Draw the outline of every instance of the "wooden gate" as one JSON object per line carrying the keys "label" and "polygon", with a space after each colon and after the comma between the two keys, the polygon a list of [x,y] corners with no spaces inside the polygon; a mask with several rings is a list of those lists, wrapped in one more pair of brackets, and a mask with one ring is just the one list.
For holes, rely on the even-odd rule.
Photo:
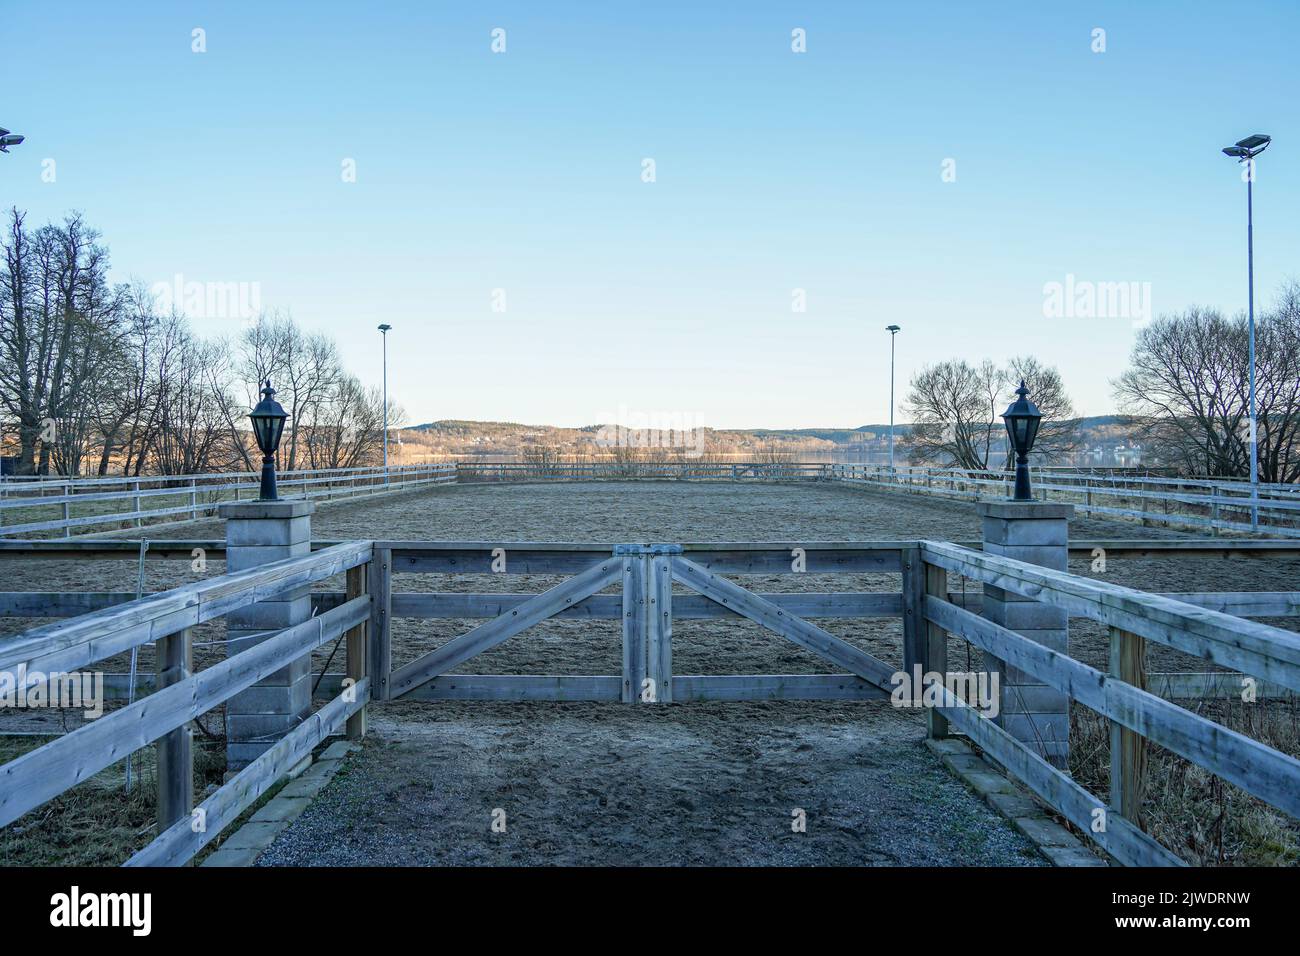
{"label": "wooden gate", "polygon": [[[377,541],[370,660],[376,699],[584,700],[659,703],[701,700],[878,699],[887,697],[900,667],[884,662],[812,622],[809,618],[903,617],[904,671],[920,660],[917,602],[921,596],[915,546],[897,543],[733,544],[499,545],[447,542],[414,543]],[[601,675],[465,675],[453,670],[532,626],[554,617],[619,618],[622,624],[622,674]],[[672,659],[673,620],[733,617],[748,619],[828,661],[839,671],[825,674],[674,675]],[[402,571],[468,573],[567,573],[572,576],[540,593],[393,593],[390,575]],[[822,573],[894,572],[903,574],[902,592],[789,592],[760,594],[730,580],[723,574]],[[391,666],[391,617],[432,618],[485,617],[489,619],[404,665]],[[691,593],[673,595],[674,582]],[[621,593],[600,593],[621,584]]]}

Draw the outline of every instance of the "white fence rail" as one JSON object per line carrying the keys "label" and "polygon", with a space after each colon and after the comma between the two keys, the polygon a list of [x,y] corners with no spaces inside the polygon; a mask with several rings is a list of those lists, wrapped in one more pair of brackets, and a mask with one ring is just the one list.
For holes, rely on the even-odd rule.
{"label": "white fence rail", "polygon": [[[829,480],[961,500],[1004,498],[1012,494],[1013,476],[1005,472],[941,468],[795,462],[718,462],[701,459],[665,462],[627,461],[567,462],[447,462],[393,467],[305,470],[279,474],[281,496],[317,499],[358,498],[430,484],[473,482],[657,479],[696,480]],[[156,523],[192,520],[213,515],[218,504],[256,497],[260,479],[256,472],[200,475],[86,478],[0,478],[0,537],[72,536]],[[1229,479],[1159,477],[1034,468],[1035,497],[1072,504],[1081,513],[1137,520],[1141,523],[1210,532],[1259,532],[1277,538],[1300,538],[1300,486],[1261,483],[1254,498],[1250,484]]]}
{"label": "white fence rail", "polygon": [[[200,475],[0,480],[0,538],[97,533],[161,522],[171,523],[213,516],[221,503],[257,498],[260,485],[260,473],[221,473]],[[333,499],[344,498],[359,499],[420,486],[456,482],[456,465],[449,463],[433,463],[407,466],[301,470],[277,474],[279,494],[282,498]]]}
{"label": "white fence rail", "polygon": [[[1249,483],[1215,479],[1180,479],[1099,475],[1077,472],[1035,471],[1033,478],[1034,497],[1073,505],[1081,513],[1139,520],[1144,524],[1222,532],[1259,532],[1274,537],[1300,538],[1300,491],[1295,486],[1267,484],[1258,486],[1258,497],[1253,497]],[[888,490],[973,501],[1010,497],[1015,477],[1006,472],[902,466],[891,471],[886,465],[829,465],[829,479],[860,483]]]}

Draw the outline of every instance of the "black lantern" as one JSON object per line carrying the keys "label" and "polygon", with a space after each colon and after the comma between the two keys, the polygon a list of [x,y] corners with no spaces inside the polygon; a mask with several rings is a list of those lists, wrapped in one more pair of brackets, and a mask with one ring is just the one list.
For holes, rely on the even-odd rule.
{"label": "black lantern", "polygon": [[260,500],[272,501],[278,500],[275,473],[274,456],[279,446],[285,423],[288,417],[281,405],[274,398],[275,392],[268,378],[261,393],[263,397],[250,414],[256,442],[264,457],[261,477]]}
{"label": "black lantern", "polygon": [[1028,455],[1036,439],[1042,415],[1036,405],[1028,399],[1028,392],[1023,378],[1016,392],[1018,397],[1001,416],[1004,420],[1011,445],[1016,455],[1015,489],[1014,500],[1021,501],[1031,500],[1028,460]]}

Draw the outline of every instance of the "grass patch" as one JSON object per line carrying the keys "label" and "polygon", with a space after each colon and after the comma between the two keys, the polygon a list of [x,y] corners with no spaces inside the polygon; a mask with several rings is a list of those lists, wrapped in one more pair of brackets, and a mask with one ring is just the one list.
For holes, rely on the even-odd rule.
{"label": "grass patch", "polygon": [[[157,836],[157,783],[155,751],[151,745],[134,753],[131,792],[125,791],[125,761],[118,762],[39,807],[0,830],[0,866],[117,866]],[[224,742],[194,740],[194,785],[197,803],[208,786],[221,784],[225,768]],[[0,737],[0,764],[8,762],[55,738],[25,737]]]}
{"label": "grass patch", "polygon": [[[1148,768],[1140,822],[1142,829],[1190,864],[1200,866],[1300,866],[1300,822],[1185,759],[1148,742]],[[1294,699],[1258,701],[1250,704],[1231,699],[1182,702],[1189,710],[1289,755],[1300,756],[1300,707]],[[1082,707],[1074,707],[1071,720],[1070,771],[1076,781],[1092,793],[1104,798],[1110,791],[1109,721]]]}

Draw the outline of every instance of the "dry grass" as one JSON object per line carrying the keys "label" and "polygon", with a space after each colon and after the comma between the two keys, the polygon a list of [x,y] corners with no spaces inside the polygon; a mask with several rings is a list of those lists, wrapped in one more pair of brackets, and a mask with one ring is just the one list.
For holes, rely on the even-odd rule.
{"label": "dry grass", "polygon": [[[1196,765],[1156,745],[1148,744],[1148,772],[1140,822],[1143,829],[1190,864],[1202,866],[1300,866],[1300,823]],[[1300,703],[1293,699],[1244,703],[1238,700],[1180,701],[1189,710],[1292,756],[1300,756]],[[1110,792],[1109,722],[1090,711],[1076,705],[1071,718],[1070,771],[1076,782],[1102,798]]]}
{"label": "dry grass", "polygon": [[[0,866],[118,866],[157,835],[156,812],[157,777],[153,747],[145,747],[134,755],[131,793],[125,792],[125,761],[116,763],[0,830]],[[224,742],[194,740],[195,798],[213,784],[220,785],[225,766]],[[29,737],[0,737],[0,765],[55,738]]]}

